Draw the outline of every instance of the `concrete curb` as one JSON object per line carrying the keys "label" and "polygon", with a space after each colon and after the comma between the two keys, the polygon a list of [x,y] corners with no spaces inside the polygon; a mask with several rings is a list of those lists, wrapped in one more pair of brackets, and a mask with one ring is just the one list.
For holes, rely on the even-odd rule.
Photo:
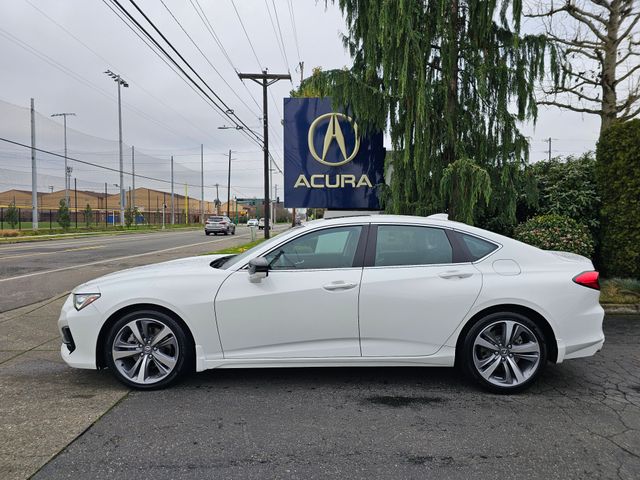
{"label": "concrete curb", "polygon": [[602,304],[603,309],[604,309],[606,314],[640,314],[640,304]]}

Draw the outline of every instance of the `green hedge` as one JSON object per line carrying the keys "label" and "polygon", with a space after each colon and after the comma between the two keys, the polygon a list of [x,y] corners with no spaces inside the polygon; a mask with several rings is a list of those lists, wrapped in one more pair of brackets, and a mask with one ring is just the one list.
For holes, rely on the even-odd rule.
{"label": "green hedge", "polygon": [[571,218],[559,215],[552,214],[535,217],[516,227],[514,234],[515,239],[546,250],[555,250],[572,252],[586,257],[591,258],[594,252],[594,244],[588,228],[584,225],[577,222]]}
{"label": "green hedge", "polygon": [[598,143],[596,155],[596,168],[598,188],[602,203],[600,214],[601,229],[600,244],[600,268],[607,276],[640,277],[640,118],[627,122],[616,124],[603,132]]}

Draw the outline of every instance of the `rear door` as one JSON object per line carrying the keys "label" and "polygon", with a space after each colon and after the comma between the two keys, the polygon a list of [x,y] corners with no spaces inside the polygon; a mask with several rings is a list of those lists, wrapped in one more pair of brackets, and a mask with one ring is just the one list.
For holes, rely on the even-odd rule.
{"label": "rear door", "polygon": [[470,262],[466,262],[453,235],[445,229],[427,226],[390,224],[371,226],[360,291],[359,310],[362,356],[427,356],[437,352],[472,307],[481,289],[481,274]]}

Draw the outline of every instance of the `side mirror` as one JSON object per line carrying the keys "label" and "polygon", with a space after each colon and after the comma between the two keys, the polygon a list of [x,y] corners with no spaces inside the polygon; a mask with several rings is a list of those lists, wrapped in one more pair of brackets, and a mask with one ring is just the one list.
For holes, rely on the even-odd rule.
{"label": "side mirror", "polygon": [[270,268],[269,263],[265,258],[260,257],[252,259],[249,263],[249,280],[253,283],[257,283],[268,276],[269,268]]}

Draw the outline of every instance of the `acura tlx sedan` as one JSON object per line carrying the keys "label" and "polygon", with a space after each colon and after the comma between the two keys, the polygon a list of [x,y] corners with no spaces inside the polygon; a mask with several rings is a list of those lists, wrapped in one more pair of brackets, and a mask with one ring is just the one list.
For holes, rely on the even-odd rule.
{"label": "acura tlx sedan", "polygon": [[503,236],[449,220],[443,213],[429,217],[370,215],[307,222],[236,256],[210,254],[116,272],[77,287],[64,304],[58,323],[63,340],[61,355],[70,366],[89,369],[109,368],[122,383],[140,389],[164,388],[188,372],[217,368],[347,366],[459,366],[486,389],[504,394],[525,389],[538,377],[546,363],[594,355],[603,345],[603,311],[599,303],[598,275],[589,259],[566,252],[544,251]]}

